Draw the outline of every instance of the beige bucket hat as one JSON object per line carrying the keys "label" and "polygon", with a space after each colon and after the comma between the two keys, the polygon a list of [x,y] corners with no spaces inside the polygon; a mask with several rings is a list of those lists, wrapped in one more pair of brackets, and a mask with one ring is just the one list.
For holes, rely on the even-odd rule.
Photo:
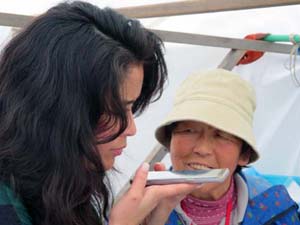
{"label": "beige bucket hat", "polygon": [[237,74],[232,72],[221,69],[215,69],[213,70],[196,74],[188,77],[181,85],[177,91],[175,96],[173,108],[161,125],[156,129],[155,134],[157,140],[165,147],[169,149],[170,135],[166,134],[167,130],[166,127],[175,122],[189,120],[202,122],[234,135],[247,142],[252,149],[249,164],[255,161],[259,158],[259,154],[256,148],[255,139],[253,132],[253,115],[256,107],[255,92],[251,85]]}

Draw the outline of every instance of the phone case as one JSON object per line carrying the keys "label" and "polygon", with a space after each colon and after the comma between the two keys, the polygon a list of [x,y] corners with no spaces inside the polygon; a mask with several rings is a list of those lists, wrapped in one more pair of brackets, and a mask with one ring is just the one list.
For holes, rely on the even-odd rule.
{"label": "phone case", "polygon": [[153,185],[173,184],[180,183],[193,183],[200,184],[210,182],[223,182],[229,174],[229,169],[225,168],[220,169],[198,170],[173,171],[151,171],[148,173],[147,182],[146,186]]}

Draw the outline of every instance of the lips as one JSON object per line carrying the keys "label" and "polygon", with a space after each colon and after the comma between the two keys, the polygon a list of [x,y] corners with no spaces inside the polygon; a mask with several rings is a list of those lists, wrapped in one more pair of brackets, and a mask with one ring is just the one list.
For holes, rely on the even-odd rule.
{"label": "lips", "polygon": [[117,148],[119,149],[114,149],[112,150],[113,154],[115,157],[121,155],[123,151],[123,148]]}

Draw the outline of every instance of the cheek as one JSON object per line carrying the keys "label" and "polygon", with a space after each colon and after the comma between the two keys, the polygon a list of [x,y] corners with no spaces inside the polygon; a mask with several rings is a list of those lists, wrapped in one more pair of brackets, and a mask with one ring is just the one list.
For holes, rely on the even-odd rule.
{"label": "cheek", "polygon": [[97,150],[99,154],[99,156],[100,154],[102,158],[102,155],[105,155],[107,151],[106,152],[107,147],[106,149],[106,144],[98,144],[97,146]]}
{"label": "cheek", "polygon": [[101,145],[97,145],[97,149],[98,153],[101,158],[102,163],[106,171],[112,168],[114,163],[114,158],[110,150],[109,149],[109,144],[99,144]]}
{"label": "cheek", "polygon": [[99,140],[104,140],[111,136],[113,134],[117,132],[118,130],[118,124],[116,123],[114,127],[111,128],[106,130],[102,127],[98,126],[95,131],[96,139]]}
{"label": "cheek", "polygon": [[234,171],[236,168],[239,162],[239,149],[236,147],[229,147],[224,146],[223,148],[218,148],[215,152],[218,163],[220,167],[224,167],[228,168],[232,171]]}
{"label": "cheek", "polygon": [[177,169],[182,163],[185,158],[189,157],[189,156],[192,151],[182,142],[178,139],[173,137],[170,143],[170,157],[174,168]]}
{"label": "cheek", "polygon": [[119,130],[120,125],[118,120],[108,121],[109,118],[106,116],[102,116],[98,121],[97,127],[95,128],[94,133],[96,137],[96,139],[100,140],[104,140],[114,134]]}

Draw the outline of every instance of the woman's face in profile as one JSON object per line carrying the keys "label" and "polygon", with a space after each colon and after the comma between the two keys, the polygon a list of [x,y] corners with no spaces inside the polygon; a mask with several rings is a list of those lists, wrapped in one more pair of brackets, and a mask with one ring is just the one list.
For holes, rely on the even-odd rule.
{"label": "woman's face in profile", "polygon": [[240,155],[242,146],[242,140],[228,133],[215,128],[204,123],[193,121],[184,121],[178,123],[172,132],[170,147],[171,160],[174,170],[189,170],[206,169],[229,168],[230,172],[230,176],[222,183],[209,183],[204,185],[193,193],[194,196],[206,200],[216,200],[223,196],[229,187],[230,185],[231,178],[237,166],[238,165],[243,166],[248,163],[248,159]]}
{"label": "woman's face in profile", "polygon": [[[133,104],[140,94],[142,87],[144,75],[143,67],[142,63],[137,65],[135,64],[130,66],[128,70],[127,75],[121,88],[122,98],[123,98],[123,102],[127,110],[128,125],[122,134],[112,141],[104,144],[97,145],[97,149],[101,157],[105,170],[109,170],[113,167],[116,157],[122,154],[123,151],[127,144],[127,137],[135,135],[136,131],[136,128],[132,112],[132,108]],[[114,133],[118,130],[118,126],[111,129],[113,130],[107,131],[110,133]],[[101,132],[97,137],[101,138]]]}

